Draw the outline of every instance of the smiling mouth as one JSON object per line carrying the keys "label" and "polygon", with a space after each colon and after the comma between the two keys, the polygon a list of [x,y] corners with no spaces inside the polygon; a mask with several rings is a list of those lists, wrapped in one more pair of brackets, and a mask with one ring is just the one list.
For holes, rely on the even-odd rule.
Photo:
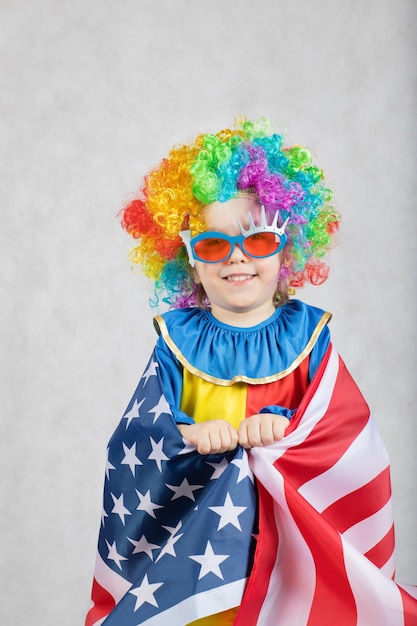
{"label": "smiling mouth", "polygon": [[251,279],[255,276],[254,275],[248,274],[241,274],[237,275],[230,275],[225,277],[224,280],[231,282],[243,282],[247,280]]}

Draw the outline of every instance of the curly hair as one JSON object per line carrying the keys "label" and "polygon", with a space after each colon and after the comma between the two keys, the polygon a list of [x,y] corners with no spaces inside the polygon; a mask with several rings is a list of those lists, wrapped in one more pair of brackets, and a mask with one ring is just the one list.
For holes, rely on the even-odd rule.
{"label": "curly hair", "polygon": [[268,134],[270,123],[265,117],[252,122],[240,117],[233,130],[225,129],[215,134],[200,134],[191,144],[174,146],[167,157],[145,177],[140,193],[124,207],[120,213],[122,226],[138,243],[129,253],[130,262],[141,266],[143,273],[154,281],[154,298],[150,304],[155,307],[161,300],[174,308],[201,305],[201,300],[184,245],[179,235],[180,230],[189,227],[194,235],[205,230],[203,208],[214,201],[226,202],[246,190],[254,192],[270,217],[279,212],[280,224],[288,218],[286,233],[288,237],[278,283],[278,290],[285,291],[287,287],[302,287],[307,281],[316,286],[326,280],[329,270],[323,258],[331,247],[341,218],[331,205],[332,191],[325,185],[323,171],[313,163],[310,151],[298,145],[285,147],[279,134]]}

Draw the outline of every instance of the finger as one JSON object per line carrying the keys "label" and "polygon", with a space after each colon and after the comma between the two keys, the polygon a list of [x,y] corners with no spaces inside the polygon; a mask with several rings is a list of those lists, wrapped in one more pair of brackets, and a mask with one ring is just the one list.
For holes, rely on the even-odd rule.
{"label": "finger", "polygon": [[280,441],[284,437],[285,431],[289,424],[289,420],[287,418],[283,418],[283,420],[277,421],[274,422],[273,427],[273,432],[274,440],[276,441]]}
{"label": "finger", "polygon": [[256,419],[248,421],[248,440],[252,447],[259,446],[263,445],[262,438],[262,430],[261,432],[262,425],[260,421]]}
{"label": "finger", "polygon": [[251,448],[248,437],[247,423],[245,419],[239,426],[238,433],[238,442],[243,448],[247,449]]}
{"label": "finger", "polygon": [[223,444],[221,430],[219,429],[211,429],[210,432],[209,436],[210,446],[210,452],[213,453],[221,453],[223,450],[224,445]]}
{"label": "finger", "polygon": [[238,433],[234,428],[230,426],[226,431],[222,433],[222,443],[224,451],[228,451],[233,450],[237,447],[238,443]]}
{"label": "finger", "polygon": [[239,438],[239,442],[243,447],[248,449],[252,447],[261,445],[261,441],[260,426],[258,421],[248,418],[240,425],[242,426],[241,437]]}
{"label": "finger", "polygon": [[274,426],[273,422],[269,420],[266,420],[260,423],[260,444],[257,445],[272,445],[276,439],[275,440]]}
{"label": "finger", "polygon": [[197,446],[198,452],[202,455],[206,455],[210,453],[211,451],[211,446],[209,441],[207,437],[203,439],[199,439]]}
{"label": "finger", "polygon": [[[226,427],[219,430],[218,435],[218,444],[214,451],[218,453],[223,453],[230,450],[233,450],[236,446],[234,432],[237,439],[237,434],[231,426],[230,428],[228,424]],[[217,444],[217,438],[216,441]]]}

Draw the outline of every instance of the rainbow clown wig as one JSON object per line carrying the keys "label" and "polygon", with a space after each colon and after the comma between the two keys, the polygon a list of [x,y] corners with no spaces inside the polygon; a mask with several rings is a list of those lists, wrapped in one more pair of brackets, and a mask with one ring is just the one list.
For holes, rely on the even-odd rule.
{"label": "rainbow clown wig", "polygon": [[226,129],[214,134],[201,134],[189,145],[175,146],[159,166],[145,177],[141,193],[124,207],[120,214],[123,228],[138,242],[129,255],[130,262],[140,265],[144,274],[153,280],[155,285],[155,298],[151,304],[157,305],[161,300],[174,308],[209,304],[201,287],[195,283],[187,252],[178,232],[189,228],[193,236],[205,231],[203,207],[215,201],[225,202],[245,191],[253,193],[264,207],[269,220],[279,213],[278,225],[289,219],[285,229],[288,239],[283,252],[283,261],[277,286],[277,304],[283,304],[288,298],[288,287],[301,287],[306,281],[316,285],[326,281],[329,269],[322,259],[331,246],[340,218],[331,205],[332,192],[325,185],[323,171],[312,162],[312,156],[308,150],[299,146],[285,147],[281,135],[268,133],[270,123],[264,117],[254,122],[239,118],[233,130]]}

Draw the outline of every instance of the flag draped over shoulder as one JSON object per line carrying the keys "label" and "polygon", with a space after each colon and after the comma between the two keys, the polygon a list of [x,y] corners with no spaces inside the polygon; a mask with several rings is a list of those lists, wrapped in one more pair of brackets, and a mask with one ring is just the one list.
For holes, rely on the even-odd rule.
{"label": "flag draped over shoulder", "polygon": [[263,569],[255,567],[235,624],[241,626],[256,624],[267,626],[382,626],[412,626],[417,624],[417,587],[397,585],[393,579],[395,572],[394,533],[388,456],[365,401],[336,351],[331,347],[290,425],[283,440],[269,447],[251,449],[250,465],[258,480],[260,501],[260,531],[256,557]]}
{"label": "flag draped over shoulder", "polygon": [[264,448],[254,448],[247,453],[241,449],[226,455],[201,456],[182,440],[163,395],[156,361],[152,359],[120,424],[110,442],[104,497],[104,504],[91,604],[85,626],[136,626],[140,624],[182,626],[195,619],[240,605],[234,626],[412,626],[417,624],[417,588],[394,582],[394,535],[388,458],[367,405],[336,351],[331,346],[281,442]]}
{"label": "flag draped over shoulder", "polygon": [[104,622],[106,626],[135,626],[139,624],[181,626],[202,616],[240,605],[251,566],[255,541],[256,495],[246,453],[242,449],[226,455],[200,456],[194,448],[185,444],[173,419],[161,388],[158,363],[152,358],[120,423],[109,443],[102,517],[92,595],[92,605],[86,620],[86,626],[97,626]]}

